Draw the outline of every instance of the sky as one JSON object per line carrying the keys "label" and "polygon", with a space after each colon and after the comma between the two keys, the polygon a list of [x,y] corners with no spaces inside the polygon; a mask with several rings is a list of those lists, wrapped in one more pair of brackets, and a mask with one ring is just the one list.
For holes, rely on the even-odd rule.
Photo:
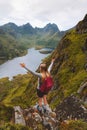
{"label": "sky", "polygon": [[34,27],[42,27],[47,26],[45,25],[49,23],[53,23],[57,24],[58,28],[62,31],[62,30],[66,30],[71,28],[75,26],[78,22],[82,20],[87,13],[87,0],[0,0],[0,26],[9,22],[12,22],[18,25],[18,26],[23,25],[27,23],[29,23]]}

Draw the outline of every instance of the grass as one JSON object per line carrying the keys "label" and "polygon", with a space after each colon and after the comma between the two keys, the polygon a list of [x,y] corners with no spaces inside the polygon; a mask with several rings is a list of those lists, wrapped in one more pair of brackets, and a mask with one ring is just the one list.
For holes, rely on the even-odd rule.
{"label": "grass", "polygon": [[61,123],[60,128],[59,126],[59,130],[87,130],[87,123],[81,120],[76,121],[74,120],[70,120],[72,121],[67,121],[67,123]]}
{"label": "grass", "polygon": [[[56,53],[54,52],[53,56],[59,56],[57,57],[58,59],[62,56],[63,57],[65,57],[66,53],[68,55],[67,58],[64,59],[57,62],[62,64],[61,65],[58,69],[56,65],[53,72],[55,75],[56,80],[58,80],[60,89],[56,90],[58,92],[54,92],[57,93],[52,97],[50,97],[51,99],[54,98],[54,102],[52,103],[54,107],[55,106],[58,105],[63,99],[64,98],[72,94],[76,94],[81,84],[87,77],[87,73],[84,68],[84,66],[86,62],[86,56],[85,51],[84,53],[82,49],[84,46],[84,44],[87,37],[87,33],[85,34],[76,34],[73,30],[72,32],[66,35],[62,40],[63,45],[67,43],[64,43],[65,39],[69,39],[70,42],[68,46],[65,45],[65,48],[63,48],[60,50],[58,49],[59,47],[59,45],[57,49],[56,49]],[[56,98],[58,95],[58,97],[56,100],[55,97],[56,94]]]}

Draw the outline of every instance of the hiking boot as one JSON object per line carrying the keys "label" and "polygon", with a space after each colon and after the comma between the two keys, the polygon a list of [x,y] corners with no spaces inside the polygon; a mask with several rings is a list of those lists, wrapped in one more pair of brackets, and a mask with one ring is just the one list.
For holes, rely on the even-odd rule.
{"label": "hiking boot", "polygon": [[53,112],[52,111],[48,104],[45,106],[44,105],[44,110],[49,112]]}
{"label": "hiking boot", "polygon": [[43,112],[46,113],[46,107],[43,105],[42,104]]}
{"label": "hiking boot", "polygon": [[41,115],[43,112],[42,106],[41,108],[38,104],[37,109]]}
{"label": "hiking boot", "polygon": [[46,113],[46,109],[44,107],[44,113]]}

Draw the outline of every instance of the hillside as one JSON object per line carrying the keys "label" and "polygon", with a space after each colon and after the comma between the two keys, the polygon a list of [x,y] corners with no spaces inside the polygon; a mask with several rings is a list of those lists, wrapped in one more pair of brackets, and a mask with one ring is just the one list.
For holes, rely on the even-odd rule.
{"label": "hillside", "polygon": [[[62,33],[59,29],[56,24],[52,24],[50,23],[45,26],[46,27],[40,28],[37,27],[33,28],[29,23],[19,26],[15,25],[17,24],[12,23],[8,23],[0,27],[2,29],[10,35],[14,37],[15,38],[24,45],[28,47],[30,46],[34,46],[39,45],[37,46],[51,47],[55,48],[58,43],[58,42],[64,34],[65,32],[62,31]],[[56,34],[58,35],[55,35]]]}
{"label": "hillside", "polygon": [[[48,66],[53,56],[54,57],[56,58],[53,69],[52,70],[52,74],[54,78],[55,84],[54,90],[49,93],[48,97],[48,101],[52,109],[56,108],[57,118],[58,118],[58,114],[60,114],[59,116],[63,118],[61,120],[66,119],[67,121],[68,117],[69,119],[68,114],[73,115],[73,111],[77,111],[76,112],[76,113],[74,112],[74,118],[72,115],[72,118],[74,121],[74,123],[71,119],[71,121],[67,123],[62,122],[60,126],[60,130],[72,130],[75,128],[79,130],[80,128],[86,130],[87,128],[87,122],[85,124],[85,120],[86,122],[87,120],[87,115],[84,120],[83,121],[83,116],[77,117],[78,115],[77,113],[81,114],[83,110],[81,107],[83,106],[86,111],[85,115],[86,114],[87,114],[87,101],[86,104],[83,102],[87,100],[87,85],[84,86],[85,90],[81,91],[80,95],[77,93],[79,88],[83,85],[87,83],[87,14],[84,19],[78,23],[76,27],[68,32],[66,34],[61,40],[57,47],[54,51],[49,57],[45,59],[45,63],[46,61]],[[19,75],[15,77],[14,77],[12,81],[10,81],[6,78],[4,79],[0,79],[0,99],[1,103],[5,105],[10,107],[19,105],[23,108],[25,108],[29,107],[37,102],[36,90],[37,82],[37,78],[29,74],[25,74],[27,75]],[[67,111],[70,106],[70,109],[73,107],[73,109],[67,114]],[[82,119],[79,121],[80,120],[75,121],[75,119]],[[77,106],[78,110],[76,110],[76,109],[75,105]],[[5,121],[9,123],[9,120]],[[74,103],[76,103],[74,106],[74,108],[73,106]],[[84,116],[84,111],[83,114]]]}
{"label": "hillside", "polygon": [[55,66],[53,70],[53,74],[56,81],[57,86],[55,87],[62,91],[56,91],[55,95],[59,95],[56,100],[55,99],[54,105],[57,105],[60,101],[58,100],[63,99],[71,94],[76,94],[77,92],[77,91],[82,83],[86,82],[87,74],[86,70],[87,58],[87,50],[86,46],[87,42],[87,14],[84,19],[85,20],[80,21],[77,25],[75,29],[66,34],[60,42],[58,46],[52,56],[54,57],[55,55],[56,59]]}
{"label": "hillside", "polygon": [[13,37],[7,33],[5,32],[1,29],[0,30],[0,64],[8,60],[18,56],[22,56],[27,53],[26,48],[23,44],[22,44]]}

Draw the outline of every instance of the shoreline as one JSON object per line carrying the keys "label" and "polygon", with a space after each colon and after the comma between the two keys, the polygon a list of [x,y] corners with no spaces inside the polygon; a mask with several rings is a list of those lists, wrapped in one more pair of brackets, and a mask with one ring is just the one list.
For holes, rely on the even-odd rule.
{"label": "shoreline", "polygon": [[25,74],[26,72],[23,68],[22,70],[19,64],[21,63],[25,63],[27,67],[29,67],[32,71],[36,71],[37,68],[41,62],[41,60],[42,60],[50,54],[42,54],[38,51],[40,50],[35,50],[35,48],[29,48],[27,51],[26,55],[24,55],[20,57],[16,57],[10,60],[8,60],[2,64],[0,66],[0,79],[6,77],[10,77],[8,78],[12,79],[12,77],[17,75],[20,74]]}

